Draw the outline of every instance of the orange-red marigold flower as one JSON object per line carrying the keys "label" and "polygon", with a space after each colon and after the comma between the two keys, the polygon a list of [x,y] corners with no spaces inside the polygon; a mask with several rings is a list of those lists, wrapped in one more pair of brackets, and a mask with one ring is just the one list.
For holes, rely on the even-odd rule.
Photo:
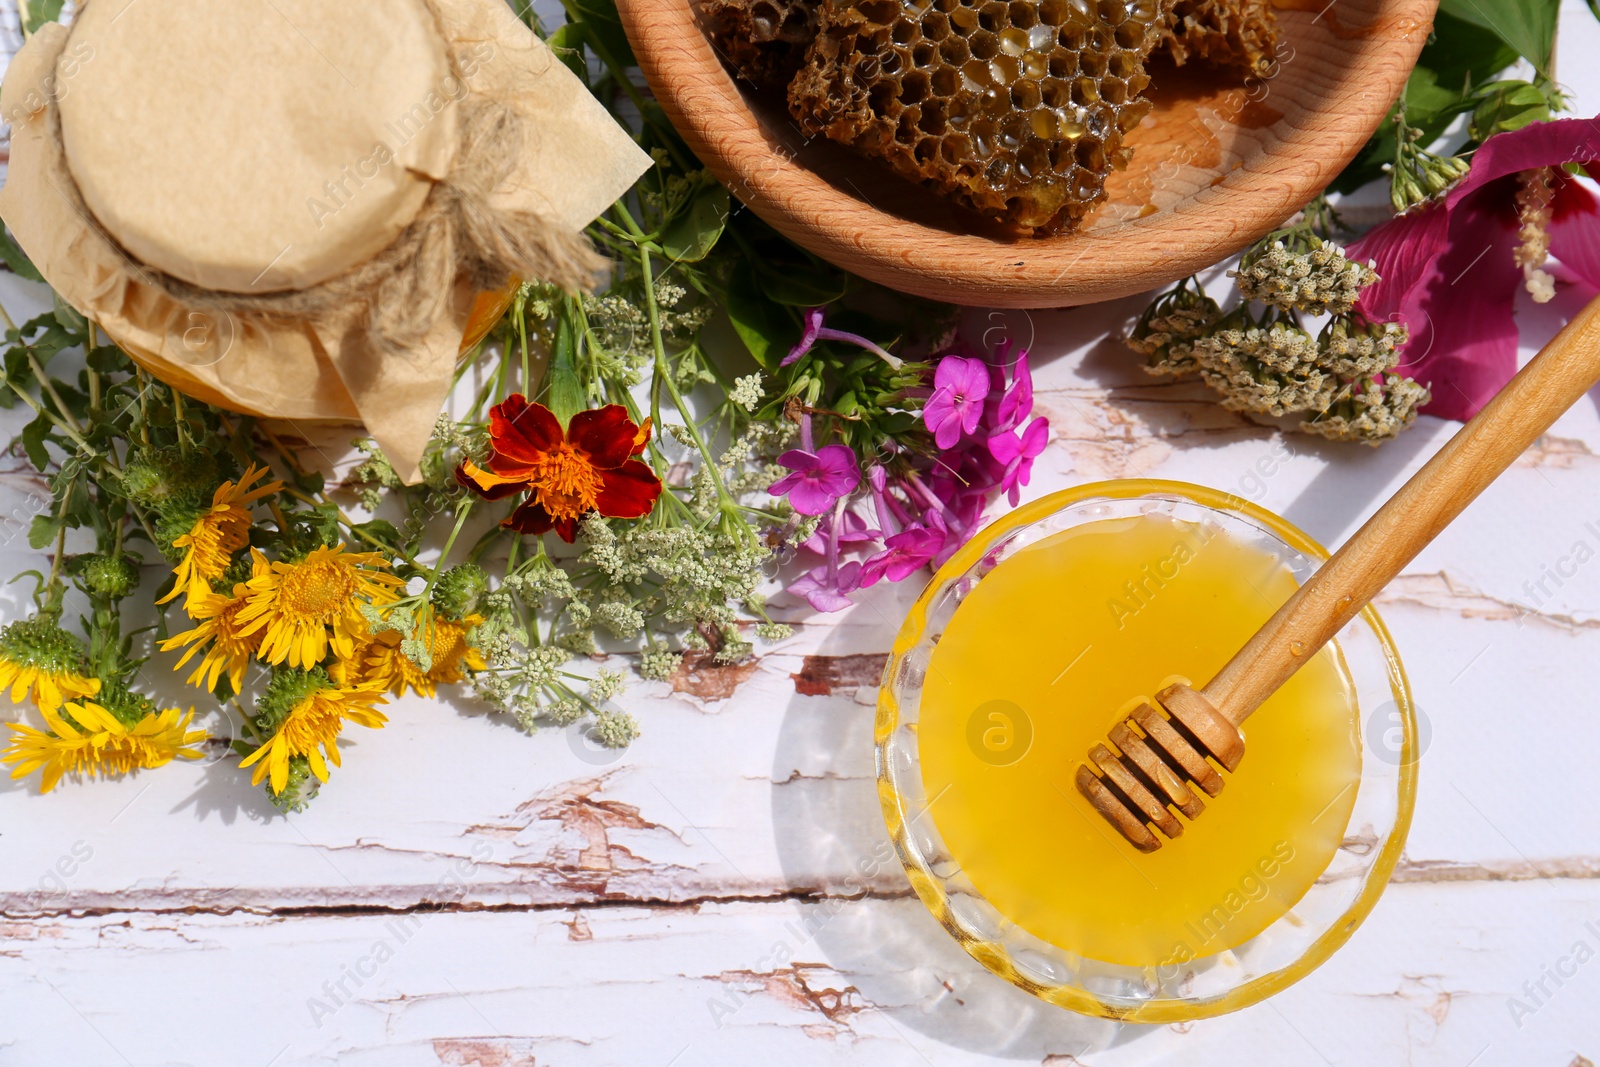
{"label": "orange-red marigold flower", "polygon": [[525,491],[529,496],[502,524],[525,533],[538,535],[553,529],[567,542],[574,542],[578,521],[591,510],[614,518],[639,518],[649,513],[660,493],[662,483],[648,464],[636,458],[643,452],[651,434],[650,419],[637,426],[620,404],[582,411],[573,416],[565,432],[554,414],[540,403],[529,404],[523,395],[514,393],[490,410],[491,453],[484,468],[467,461],[456,470],[457,481],[492,501]]}

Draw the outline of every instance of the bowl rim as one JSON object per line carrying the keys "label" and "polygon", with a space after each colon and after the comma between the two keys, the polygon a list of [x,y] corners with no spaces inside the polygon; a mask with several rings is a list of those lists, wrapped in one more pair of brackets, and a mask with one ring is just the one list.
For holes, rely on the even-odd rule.
{"label": "bowl rim", "polygon": [[[999,239],[972,233],[952,233],[892,214],[848,194],[798,161],[796,144],[803,144],[793,123],[763,116],[721,61],[697,20],[690,0],[616,0],[620,18],[646,80],[673,126],[714,175],[742,202],[786,237],[831,263],[897,290],[960,304],[1005,307],[1060,307],[1128,296],[1159,287],[1219,262],[1277,227],[1332,181],[1369,140],[1405,84],[1428,35],[1439,0],[1363,0],[1364,29],[1329,64],[1334,87],[1316,110],[1263,127],[1271,146],[1233,169],[1219,170],[1218,181],[1166,211],[1057,237]],[[1278,0],[1277,7],[1298,11],[1299,0]]]}
{"label": "bowl rim", "polygon": [[893,681],[908,652],[919,644],[931,602],[953,581],[968,573],[1002,537],[1070,507],[1097,499],[1175,498],[1252,520],[1309,558],[1325,562],[1331,553],[1318,542],[1284,518],[1234,494],[1197,484],[1159,478],[1096,481],[1056,492],[1022,505],[983,529],[942,566],[923,589],[898,632],[886,665],[874,722],[875,775],[881,812],[898,858],[920,901],[968,954],[998,976],[1049,1003],[1083,1014],[1117,1021],[1154,1024],[1192,1021],[1233,1012],[1262,1001],[1306,977],[1342,947],[1367,918],[1388,886],[1405,845],[1415,810],[1419,758],[1416,707],[1409,681],[1388,628],[1370,602],[1359,614],[1381,645],[1402,727],[1402,743],[1397,778],[1398,798],[1393,825],[1352,904],[1290,964],[1246,982],[1219,996],[1204,999],[1152,998],[1130,1006],[1107,1002],[1086,990],[1067,984],[1047,985],[1016,973],[1004,948],[974,937],[952,921],[940,880],[911,857],[906,839],[909,814],[904,797],[892,778],[886,746],[898,726],[899,712]]}

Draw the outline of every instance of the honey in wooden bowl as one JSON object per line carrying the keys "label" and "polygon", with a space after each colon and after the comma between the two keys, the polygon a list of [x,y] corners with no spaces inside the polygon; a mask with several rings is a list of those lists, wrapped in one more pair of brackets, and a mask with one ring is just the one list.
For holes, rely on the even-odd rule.
{"label": "honey in wooden bowl", "polygon": [[1141,293],[1210,266],[1277,227],[1335,178],[1384,119],[1428,36],[1438,0],[1339,0],[1337,11],[1315,10],[1302,0],[1275,0],[1281,37],[1276,64],[1266,75],[1218,77],[1193,64],[1180,69],[1151,65],[1150,113],[1124,137],[1128,167],[1107,177],[1104,202],[1071,233],[1039,239],[955,204],[822,136],[807,135],[791,116],[782,91],[756,89],[735,79],[705,35],[689,0],[618,0],[618,7],[639,64],[668,117],[693,151],[734,194],[785,236],[840,267],[906,292],[968,305],[1025,307],[1065,306]]}

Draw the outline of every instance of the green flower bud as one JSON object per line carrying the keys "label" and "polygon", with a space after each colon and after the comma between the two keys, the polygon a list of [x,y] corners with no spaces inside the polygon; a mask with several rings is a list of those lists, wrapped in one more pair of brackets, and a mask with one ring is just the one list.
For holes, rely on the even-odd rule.
{"label": "green flower bud", "polygon": [[114,556],[96,553],[79,556],[71,561],[70,572],[80,577],[85,588],[91,593],[118,599],[128,596],[140,583],[140,572],[132,561],[122,556]]}
{"label": "green flower bud", "polygon": [[257,701],[255,724],[264,735],[274,733],[296,706],[319,690],[334,687],[324,668],[316,667],[309,670],[293,668],[280,668],[275,670],[270,681]]}
{"label": "green flower bud", "polygon": [[129,689],[119,681],[103,681],[100,693],[90,700],[108,711],[123,724],[131,728],[150,715],[159,713],[159,709],[152,699]]}
{"label": "green flower bud", "polygon": [[311,772],[309,760],[304,756],[293,756],[289,762],[289,771],[286,786],[281,793],[273,794],[269,782],[262,784],[275,807],[284,814],[298,813],[305,810],[316,796],[321,784]]}
{"label": "green flower bud", "polygon": [[142,506],[163,514],[175,509],[192,510],[208,505],[211,492],[222,480],[215,454],[202,450],[183,451],[168,449],[141,449],[129,460],[124,470],[123,488],[129,497]]}
{"label": "green flower bud", "polygon": [[488,592],[488,576],[484,568],[475,563],[463,563],[444,571],[436,581],[431,594],[431,600],[435,608],[447,619],[458,620],[474,613]]}
{"label": "green flower bud", "polygon": [[82,674],[86,671],[86,651],[78,639],[61,628],[54,618],[36,617],[11,623],[0,629],[0,657],[20,666],[37,668],[54,673],[67,673]]}

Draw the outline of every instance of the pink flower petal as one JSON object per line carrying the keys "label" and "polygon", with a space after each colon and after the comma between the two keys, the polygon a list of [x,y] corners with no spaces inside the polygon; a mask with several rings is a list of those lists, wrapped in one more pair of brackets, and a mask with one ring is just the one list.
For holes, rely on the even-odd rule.
{"label": "pink flower petal", "polygon": [[1447,249],[1451,223],[1449,212],[1441,205],[1396,218],[1375,228],[1350,247],[1347,252],[1350,261],[1364,263],[1373,261],[1380,280],[1361,294],[1359,306],[1369,319],[1378,322],[1394,320],[1416,287],[1424,283],[1434,260]]}
{"label": "pink flower petal", "polygon": [[1473,416],[1516,372],[1518,332],[1513,312],[1524,275],[1513,259],[1517,235],[1505,225],[1503,207],[1492,194],[1470,200],[1452,212],[1452,248],[1438,260],[1401,312],[1413,332],[1398,370],[1433,389],[1433,400],[1423,411],[1438,417],[1465,420]]}
{"label": "pink flower petal", "polygon": [[1480,147],[1473,157],[1469,174],[1447,194],[1446,205],[1453,210],[1473,193],[1498,179],[1540,167],[1554,167],[1600,159],[1600,127],[1595,120],[1574,118],[1532,124],[1521,129],[1493,136]]}
{"label": "pink flower petal", "polygon": [[1552,222],[1549,228],[1552,254],[1573,274],[1595,288],[1600,288],[1600,203],[1589,189],[1572,179],[1567,179],[1559,186]]}

